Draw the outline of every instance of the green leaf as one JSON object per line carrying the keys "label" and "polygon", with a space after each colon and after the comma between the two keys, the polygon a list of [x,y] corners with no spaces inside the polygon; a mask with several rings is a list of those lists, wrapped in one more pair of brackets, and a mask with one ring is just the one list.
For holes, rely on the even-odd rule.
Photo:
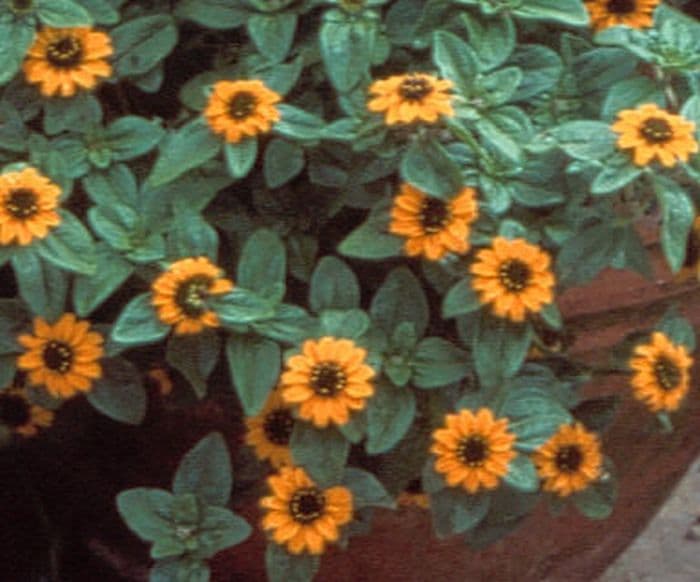
{"label": "green leaf", "polygon": [[534,96],[550,90],[557,84],[562,74],[563,66],[560,56],[553,50],[545,46],[530,44],[518,44],[518,50],[514,52],[508,62],[520,68],[523,73],[522,81],[512,100],[525,101]]}
{"label": "green leaf", "polygon": [[674,343],[681,344],[687,347],[690,352],[694,351],[696,346],[696,340],[694,328],[688,320],[680,316],[676,308],[672,307],[665,313],[663,319],[654,327],[668,336]]}
{"label": "green leaf", "polygon": [[318,313],[325,309],[351,309],[359,307],[360,301],[360,288],[357,278],[351,269],[341,260],[333,256],[325,256],[318,263],[311,277],[309,296],[309,304],[312,311]]}
{"label": "green leaf", "polygon": [[136,116],[125,116],[118,119],[107,127],[104,133],[105,144],[111,149],[113,160],[119,161],[132,159],[151,151],[162,139],[165,133],[159,123]]}
{"label": "green leaf", "polygon": [[172,534],[173,526],[170,520],[173,498],[172,494],[161,489],[140,487],[126,490],[119,493],[116,498],[117,509],[122,518],[131,531],[145,541],[152,542]]}
{"label": "green leaf", "polygon": [[367,75],[376,38],[377,30],[375,21],[354,18],[339,10],[330,10],[324,14],[323,21],[319,33],[319,38],[321,54],[329,79],[339,93],[344,93],[349,91],[354,87]]}
{"label": "green leaf", "polygon": [[290,440],[290,448],[295,464],[303,466],[307,470],[314,481],[321,487],[326,487],[340,481],[344,473],[346,462],[349,452],[350,444],[338,430],[333,426],[323,429],[316,428],[311,424],[304,422],[296,422]]}
{"label": "green leaf", "polygon": [[602,169],[591,184],[591,193],[598,195],[613,193],[633,182],[642,172],[642,168],[631,163],[630,157],[625,154],[615,154],[603,161],[604,165]]}
{"label": "green leaf", "polygon": [[177,6],[175,10],[175,14],[178,18],[191,20],[207,28],[227,30],[245,24],[248,17],[248,11],[244,8],[232,5],[231,0],[182,0]]}
{"label": "green leaf", "polygon": [[352,231],[338,246],[338,252],[349,257],[371,259],[383,259],[401,255],[404,242],[401,238],[388,233],[390,200],[383,200],[375,205],[366,221]]}
{"label": "green leaf", "polygon": [[280,12],[272,14],[253,13],[248,19],[247,28],[249,34],[259,52],[272,62],[277,63],[283,61],[289,52],[293,42],[297,23],[297,15],[292,12]]}
{"label": "green leaf", "polygon": [[243,247],[238,265],[236,283],[244,288],[252,290],[264,297],[276,300],[280,300],[284,292],[286,276],[286,250],[282,241],[277,233],[268,229],[258,229],[247,239]]}
{"label": "green leaf", "polygon": [[166,336],[170,330],[170,326],[163,324],[158,318],[156,312],[151,303],[151,293],[147,292],[136,296],[126,305],[118,317],[111,332],[112,341],[127,345],[137,345],[157,342]]}
{"label": "green leaf", "polygon": [[305,553],[299,554],[289,554],[284,547],[269,541],[266,547],[265,558],[266,571],[269,582],[310,582],[314,577],[320,566],[320,556]]}
{"label": "green leaf", "polygon": [[275,313],[275,305],[268,300],[259,296],[255,293],[239,287],[235,287],[232,292],[222,295],[210,297],[207,302],[209,307],[215,311],[224,325],[239,326],[246,323],[257,322],[273,317]]}
{"label": "green leaf", "polygon": [[42,257],[61,268],[84,274],[94,274],[96,266],[96,257],[94,244],[89,232],[73,214],[65,210],[59,210],[61,221],[59,225],[49,233],[49,235],[34,246]]}
{"label": "green leaf", "polygon": [[401,160],[400,169],[401,177],[425,193],[440,198],[448,198],[459,191],[463,183],[461,170],[442,145],[432,138],[421,140],[416,140],[409,146]]}
{"label": "green leaf", "polygon": [[48,319],[57,319],[65,310],[65,300],[68,287],[68,282],[65,275],[58,269],[52,265],[41,260],[35,251],[28,247],[15,252],[11,258],[11,263],[19,289],[19,295],[29,306],[33,313]]}
{"label": "green leaf", "polygon": [[460,93],[469,95],[472,84],[478,72],[477,58],[471,47],[453,33],[440,30],[434,33],[433,40],[433,59],[440,70],[442,77],[454,81]]}
{"label": "green leaf", "polygon": [[583,26],[589,23],[589,15],[581,0],[529,0],[514,9],[514,14],[522,18],[545,20],[549,20],[575,26]]}
{"label": "green leaf", "polygon": [[224,156],[227,167],[232,177],[239,179],[243,178],[248,175],[256,162],[258,149],[258,140],[254,137],[248,137],[237,143],[225,143],[223,147]]}
{"label": "green leaf", "polygon": [[558,431],[561,426],[571,422],[571,418],[567,411],[562,408],[560,410],[552,409],[546,413],[525,417],[509,424],[509,430],[516,434],[517,438],[515,448],[520,451],[529,453],[534,451],[548,440],[552,435]]}
{"label": "green leaf", "polygon": [[43,123],[44,130],[47,135],[55,135],[65,131],[81,132],[93,130],[102,120],[102,111],[99,101],[90,93],[79,93],[68,99],[61,97],[50,98],[45,101]]}
{"label": "green leaf", "polygon": [[512,19],[508,13],[498,14],[490,17],[479,13],[464,13],[461,18],[469,33],[470,45],[474,48],[481,70],[490,70],[502,64],[512,52],[515,46],[515,26]]}
{"label": "green leaf", "polygon": [[177,43],[178,33],[173,17],[165,14],[158,14],[149,16],[143,16],[128,21],[114,28],[110,33],[115,51],[114,69],[119,77],[146,73],[151,70],[170,53]]}
{"label": "green leaf", "polygon": [[351,490],[353,497],[353,508],[357,510],[363,507],[383,507],[391,509],[395,508],[395,502],[377,478],[372,474],[360,469],[352,467],[347,467],[341,484]]}
{"label": "green leaf", "polygon": [[208,558],[213,556],[220,551],[239,544],[251,536],[252,530],[251,526],[242,518],[225,508],[209,506],[205,508],[197,537],[199,544],[198,552]]}
{"label": "green leaf", "polygon": [[305,164],[304,151],[301,147],[284,139],[274,138],[268,144],[265,150],[263,165],[263,172],[267,186],[270,188],[277,188],[285,184],[296,177],[303,169]]}
{"label": "green leaf", "polygon": [[571,157],[582,160],[603,160],[615,153],[616,136],[611,130],[609,124],[598,121],[589,121],[583,120],[566,122],[549,130],[549,134],[557,141],[559,146]]}
{"label": "green leaf", "polygon": [[473,528],[484,519],[489,510],[490,500],[489,495],[470,495],[463,490],[452,488],[445,488],[431,495],[431,510],[435,532],[439,538],[443,539],[453,534],[465,532]]}
{"label": "green leaf", "polygon": [[321,312],[320,325],[320,329],[324,335],[356,339],[362,336],[369,328],[371,323],[369,318],[365,312],[359,309],[341,310],[332,310],[328,309]]}
{"label": "green leaf", "polygon": [[[16,22],[11,19],[0,21],[0,85],[3,85],[12,79],[18,71],[23,61],[26,54],[32,43],[35,36],[35,28],[34,24],[30,19],[23,22]],[[52,0],[45,0],[49,2]]]}
{"label": "green leaf", "polygon": [[444,386],[462,379],[469,373],[471,367],[467,353],[455,346],[450,342],[439,337],[429,337],[422,340],[418,345],[413,355],[412,363],[413,371],[412,382],[416,387],[429,389]]}
{"label": "green leaf", "polygon": [[661,206],[662,217],[661,230],[661,246],[672,272],[677,272],[683,265],[686,252],[686,245],[695,214],[693,203],[685,190],[670,178],[658,174],[653,176],[654,190]]}
{"label": "green leaf", "polygon": [[110,4],[110,0],[79,0],[79,2],[90,14],[95,23],[112,25],[118,23],[120,18],[119,11]]}
{"label": "green leaf", "polygon": [[218,254],[218,235],[215,229],[200,215],[184,209],[178,209],[170,231],[168,241],[171,254],[176,257],[183,257],[206,256],[215,262]]}
{"label": "green leaf", "polygon": [[216,431],[209,434],[198,442],[193,448],[189,450],[180,462],[173,480],[172,490],[175,495],[182,495],[190,492],[209,505],[224,506],[228,503],[232,486],[232,470],[228,448],[222,435]]}
{"label": "green leaf", "polygon": [[90,15],[83,7],[76,3],[69,0],[36,0],[35,8],[38,18],[44,25],[57,28],[64,27],[71,27],[88,26],[92,24],[92,19]]}
{"label": "green leaf", "polygon": [[216,331],[210,329],[206,329],[199,333],[183,335],[172,335],[168,340],[166,352],[166,359],[169,364],[180,372],[192,386],[197,396],[202,399],[207,393],[207,380],[217,363],[220,352],[220,344],[219,337]]}
{"label": "green leaf", "polygon": [[375,394],[367,403],[367,439],[365,447],[368,454],[373,455],[383,453],[391,449],[401,440],[411,427],[416,411],[416,400],[412,391],[406,388],[398,388],[387,382],[379,380],[375,387]]}
{"label": "green leaf", "polygon": [[370,314],[374,323],[383,329],[390,335],[401,322],[408,321],[414,324],[417,336],[421,337],[425,332],[429,319],[429,308],[427,299],[419,281],[407,267],[399,267],[392,270],[376,293],[372,300],[370,308]]}
{"label": "green leaf", "polygon": [[611,515],[617,496],[617,482],[609,472],[605,479],[601,478],[584,490],[573,495],[573,500],[574,504],[581,514],[590,519],[605,519]]}
{"label": "green leaf", "polygon": [[230,368],[231,378],[246,415],[252,416],[260,412],[270,392],[278,380],[281,366],[281,351],[279,345],[271,340],[251,336],[231,335],[227,341],[226,352]]}
{"label": "green leaf", "polygon": [[452,286],[444,297],[442,305],[442,317],[446,319],[474,312],[481,307],[481,302],[477,293],[472,287],[470,276],[462,279]]}
{"label": "green leaf", "polygon": [[146,393],[141,381],[141,376],[137,368],[128,361],[122,358],[101,359],[102,377],[94,381],[92,389],[86,393],[86,398],[94,408],[116,421],[136,425],[140,424],[145,417],[147,401]]}
{"label": "green leaf", "polygon": [[304,309],[296,305],[280,304],[277,307],[273,315],[269,319],[251,324],[253,328],[259,334],[279,342],[295,345],[299,343],[314,333],[316,329],[317,323]]}
{"label": "green leaf", "polygon": [[505,484],[519,491],[526,492],[536,492],[539,488],[539,478],[533,462],[526,455],[519,455],[508,463],[508,472],[504,478]]}
{"label": "green leaf", "polygon": [[324,133],[325,123],[321,118],[291,105],[285,104],[281,104],[276,106],[281,115],[281,119],[273,125],[273,131],[282,136],[303,141],[307,140],[314,141],[322,138]]}
{"label": "green leaf", "polygon": [[201,118],[197,118],[173,132],[168,134],[161,144],[158,158],[148,178],[148,182],[155,187],[171,182],[186,172],[203,164],[216,156],[223,144],[211,131]]}
{"label": "green leaf", "polygon": [[476,370],[482,383],[487,386],[496,386],[506,378],[513,376],[519,370],[527,355],[533,336],[532,328],[528,323],[518,324],[502,319],[491,316],[483,310],[478,321],[474,340],[473,351]]}
{"label": "green leaf", "polygon": [[446,483],[442,475],[437,473],[434,467],[435,459],[431,454],[428,458],[423,466],[421,474],[421,484],[423,489],[426,493],[431,494],[438,492],[447,487]]}
{"label": "green leaf", "polygon": [[628,79],[624,79],[611,86],[605,98],[602,108],[601,117],[612,122],[616,118],[617,113],[625,109],[631,109],[639,105],[646,103],[655,103],[662,107],[666,104],[662,88],[652,79],[645,77],[633,77]]}

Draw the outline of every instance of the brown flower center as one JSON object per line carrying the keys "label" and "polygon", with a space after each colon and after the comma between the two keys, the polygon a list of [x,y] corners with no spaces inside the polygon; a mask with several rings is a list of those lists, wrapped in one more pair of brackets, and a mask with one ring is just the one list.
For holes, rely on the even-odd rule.
{"label": "brown flower center", "polygon": [[614,14],[628,14],[632,13],[637,9],[636,4],[636,0],[608,0],[607,5],[607,12]]}
{"label": "brown flower center", "polygon": [[526,263],[519,259],[511,259],[504,262],[499,269],[499,277],[502,284],[509,292],[518,292],[523,290],[527,285],[530,279],[532,273],[530,268]]}
{"label": "brown flower center", "polygon": [[555,464],[560,471],[572,473],[578,470],[583,460],[583,455],[580,449],[577,445],[568,445],[560,448],[557,452],[555,458]]}
{"label": "brown flower center", "polygon": [[431,197],[427,197],[422,204],[420,212],[420,222],[425,232],[430,234],[438,232],[446,225],[450,217],[449,210],[445,202],[439,199]]}
{"label": "brown flower center", "polygon": [[653,368],[654,374],[659,385],[664,390],[672,390],[677,387],[681,380],[682,376],[680,369],[672,360],[665,356],[660,356],[654,364]]}
{"label": "brown flower center", "polygon": [[83,55],[83,48],[80,40],[73,36],[65,36],[47,45],[46,59],[55,67],[68,69],[76,66],[81,62]]}
{"label": "brown flower center", "polygon": [[253,94],[246,91],[241,91],[232,97],[228,104],[230,117],[234,119],[240,121],[244,120],[254,113],[257,105],[257,99]]}
{"label": "brown flower center", "polygon": [[18,427],[27,424],[31,418],[30,405],[24,398],[16,395],[4,395],[0,394],[0,423],[10,427]]}
{"label": "brown flower center", "polygon": [[648,143],[655,144],[660,144],[668,142],[673,136],[673,132],[671,127],[665,119],[657,118],[650,118],[645,121],[640,129],[640,134]]}
{"label": "brown flower center", "polygon": [[281,408],[272,411],[265,416],[263,424],[263,431],[268,441],[280,446],[284,446],[289,443],[294,424],[294,420],[289,409]]}
{"label": "brown flower center", "polygon": [[345,373],[341,367],[335,362],[321,362],[312,368],[310,385],[318,395],[325,396],[331,396],[343,389],[348,381]]}
{"label": "brown flower center", "polygon": [[26,188],[19,188],[10,191],[9,195],[5,202],[5,209],[15,218],[21,220],[25,220],[33,216],[38,212],[37,195],[33,190]]}
{"label": "brown flower center", "polygon": [[416,102],[420,101],[432,92],[433,89],[429,81],[421,77],[413,76],[408,76],[400,85],[398,91],[399,94],[404,100]]}
{"label": "brown flower center", "polygon": [[484,439],[480,436],[469,436],[461,440],[457,447],[456,456],[466,465],[473,467],[477,467],[481,466],[488,456],[488,447]]}
{"label": "brown flower center", "polygon": [[188,317],[196,318],[202,315],[206,310],[206,305],[205,300],[212,282],[211,278],[203,275],[196,275],[182,282],[179,286],[175,294],[175,302]]}
{"label": "brown flower center", "polygon": [[325,507],[326,501],[322,491],[316,487],[302,488],[295,492],[289,503],[289,508],[291,515],[295,521],[304,524],[311,523],[321,516]]}
{"label": "brown flower center", "polygon": [[45,366],[51,370],[64,374],[70,370],[74,357],[73,349],[68,344],[59,341],[51,340],[46,345],[43,351],[43,358]]}

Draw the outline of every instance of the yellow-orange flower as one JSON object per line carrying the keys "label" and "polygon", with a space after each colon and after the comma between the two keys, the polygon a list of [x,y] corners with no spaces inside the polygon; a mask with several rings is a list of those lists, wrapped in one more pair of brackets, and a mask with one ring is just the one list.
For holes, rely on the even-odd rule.
{"label": "yellow-orange flower", "polygon": [[271,393],[261,412],[254,417],[245,419],[247,430],[244,441],[253,448],[257,457],[261,460],[268,460],[273,467],[278,468],[284,465],[290,465],[292,461],[289,445],[294,423],[291,407],[282,398],[281,391],[277,389]]}
{"label": "yellow-orange flower", "polygon": [[246,138],[269,132],[275,122],[279,121],[281,117],[279,112],[275,105],[281,100],[281,96],[269,88],[260,80],[238,80],[236,81],[219,81],[214,86],[207,105],[204,111],[204,115],[211,129],[215,133],[223,135],[226,141],[232,143],[237,143]]}
{"label": "yellow-orange flower", "polygon": [[450,80],[441,80],[431,75],[419,73],[395,75],[386,79],[374,81],[369,88],[369,93],[373,96],[366,105],[371,112],[384,113],[386,125],[405,124],[419,121],[433,124],[437,122],[441,115],[451,117],[455,115],[451,103],[452,97],[448,91],[452,88],[453,84]]}
{"label": "yellow-orange flower", "polygon": [[146,378],[162,397],[171,394],[173,387],[173,383],[169,373],[164,367],[158,366],[153,366],[146,374]]}
{"label": "yellow-orange flower", "polygon": [[8,172],[0,175],[0,245],[8,245],[14,243],[24,246],[37,239],[45,238],[51,229],[57,226],[61,220],[57,211],[61,189],[34,168],[29,167],[19,171]]}
{"label": "yellow-orange flower", "polygon": [[315,484],[303,469],[294,467],[282,467],[278,474],[270,476],[267,481],[273,495],[260,499],[260,505],[266,512],[262,520],[263,529],[270,532],[275,543],[285,546],[290,553],[299,555],[304,552],[319,556],[324,552],[327,544],[337,541],[340,533],[339,528],[350,522],[353,516],[353,497],[350,489],[340,486],[323,489]]}
{"label": "yellow-orange flower", "polygon": [[469,238],[470,226],[478,218],[478,207],[475,191],[467,186],[448,201],[429,196],[408,183],[404,183],[394,200],[389,228],[390,233],[405,237],[404,252],[410,257],[423,256],[430,260],[439,260],[448,252],[462,254],[467,252],[470,247]]}
{"label": "yellow-orange flower", "polygon": [[297,405],[299,417],[312,422],[315,426],[325,428],[331,423],[342,425],[348,423],[350,412],[363,409],[366,405],[366,399],[373,395],[374,387],[370,381],[375,375],[374,370],[365,363],[367,353],[365,349],[356,346],[351,340],[323,337],[318,340],[308,340],[304,342],[301,353],[288,359],[280,383],[283,398],[286,402]]}
{"label": "yellow-orange flower", "polygon": [[553,288],[556,280],[550,269],[551,260],[549,254],[523,239],[509,239],[497,237],[493,240],[491,248],[483,249],[477,253],[475,262],[469,267],[472,274],[472,287],[479,293],[480,301],[484,304],[490,304],[494,315],[516,322],[522,322],[528,314],[537,313],[546,305],[553,301]]}
{"label": "yellow-orange flower", "polygon": [[495,419],[491,409],[482,408],[475,414],[469,410],[462,410],[455,414],[448,414],[445,418],[445,427],[435,430],[432,436],[434,443],[430,450],[437,457],[434,466],[435,470],[443,475],[448,486],[453,487],[461,487],[471,494],[497,488],[501,480],[508,472],[510,461],[517,455],[513,449],[515,437],[508,429],[508,418]]}
{"label": "yellow-orange flower", "polygon": [[54,324],[50,324],[40,317],[35,318],[33,324],[33,333],[20,335],[17,341],[27,350],[16,359],[18,368],[27,372],[31,384],[45,387],[51,395],[62,398],[68,398],[78,393],[90,391],[93,381],[102,377],[102,368],[99,361],[103,354],[103,338],[98,332],[90,331],[90,322],[79,320],[71,313],[64,313]]}
{"label": "yellow-orange flower", "polygon": [[562,425],[553,436],[533,453],[532,459],[537,469],[538,474],[543,481],[543,490],[565,497],[583,490],[600,477],[602,469],[602,457],[599,439],[594,433],[587,431],[583,425],[578,422],[573,425]]}
{"label": "yellow-orange flower", "polygon": [[653,26],[653,13],[661,0],[587,0],[585,4],[590,16],[591,26],[597,31],[610,27],[622,25],[638,29]]}
{"label": "yellow-orange flower", "polygon": [[675,344],[664,334],[660,332],[653,332],[649,342],[635,346],[628,365],[633,371],[631,385],[635,398],[643,402],[652,412],[673,411],[677,409],[689,390],[690,384],[690,371],[693,361],[684,345]]}
{"label": "yellow-orange flower", "polygon": [[630,150],[633,157],[634,164],[638,166],[645,166],[649,164],[656,158],[664,167],[673,167],[680,161],[686,162],[691,154],[698,152],[698,143],[694,135],[695,123],[688,120],[679,115],[672,114],[660,108],[655,104],[645,104],[634,109],[618,112],[618,119],[610,128],[619,135],[616,146],[623,150]]}
{"label": "yellow-orange flower", "polygon": [[24,437],[33,437],[41,430],[51,426],[54,416],[53,411],[46,409],[31,402],[24,389],[17,387],[11,387],[0,391],[0,424],[7,426],[12,432]]}
{"label": "yellow-orange flower", "polygon": [[165,324],[174,326],[174,332],[178,335],[199,333],[206,327],[218,327],[219,319],[215,312],[207,308],[206,302],[207,296],[224,294],[232,290],[234,286],[231,280],[224,278],[222,270],[205,257],[181,259],[171,264],[152,284],[152,303],[156,308],[159,319]]}
{"label": "yellow-orange flower", "polygon": [[52,28],[46,27],[37,32],[36,39],[27,54],[23,67],[26,80],[30,83],[38,85],[42,95],[48,97],[56,96],[71,97],[79,90],[91,90],[96,86],[100,79],[107,78],[112,74],[112,67],[106,59],[113,54],[111,39],[106,33],[83,27],[73,28]]}

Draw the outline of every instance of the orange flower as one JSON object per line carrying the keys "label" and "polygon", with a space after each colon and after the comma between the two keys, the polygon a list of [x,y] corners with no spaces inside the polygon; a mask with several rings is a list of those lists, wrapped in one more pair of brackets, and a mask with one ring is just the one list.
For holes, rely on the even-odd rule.
{"label": "orange flower", "polygon": [[666,167],[673,167],[680,161],[686,162],[690,154],[698,152],[698,144],[694,136],[695,123],[687,120],[681,116],[672,114],[660,108],[655,104],[644,104],[632,110],[624,110],[618,113],[618,119],[610,128],[619,135],[617,142],[618,148],[632,150],[633,160],[637,166],[645,166],[649,164],[656,158]]}
{"label": "orange flower", "polygon": [[439,260],[448,252],[463,254],[470,249],[469,239],[470,227],[478,216],[478,208],[475,191],[471,188],[464,188],[449,201],[429,196],[408,183],[404,183],[395,199],[391,214],[392,220],[389,227],[389,232],[406,238],[403,249],[408,256],[423,256],[430,260]]}
{"label": "orange flower", "polygon": [[385,113],[385,124],[390,125],[412,123],[418,121],[429,123],[436,123],[441,115],[451,117],[455,115],[451,103],[452,96],[448,92],[454,84],[449,80],[441,80],[431,75],[419,73],[397,75],[373,82],[368,91],[373,96],[366,105],[371,112]]}
{"label": "orange flower", "polygon": [[653,25],[653,12],[661,0],[587,0],[585,4],[590,15],[591,26],[597,31],[610,27],[623,25],[633,28],[646,28]]}
{"label": "orange flower", "polygon": [[50,230],[60,224],[61,219],[56,210],[58,208],[61,189],[35,169],[30,167],[18,171],[8,172],[0,175],[0,245],[9,245],[15,241],[21,246],[29,245],[33,240],[45,238]]}
{"label": "orange flower", "polygon": [[473,275],[472,286],[479,294],[482,303],[491,305],[494,315],[516,322],[524,321],[526,314],[540,312],[543,306],[553,302],[552,289],[556,281],[550,269],[551,257],[539,248],[523,239],[510,240],[502,237],[497,237],[493,240],[491,248],[480,250],[476,256],[476,260],[469,269]]}
{"label": "orange flower", "polygon": [[292,461],[289,444],[294,424],[294,420],[290,406],[282,398],[281,392],[278,388],[271,393],[262,411],[256,416],[245,420],[247,428],[244,442],[254,448],[256,456],[261,460],[268,460],[273,467],[278,468],[284,465],[290,465]]}
{"label": "orange flower", "polygon": [[37,435],[40,429],[44,429],[51,426],[54,416],[52,411],[31,403],[24,389],[17,387],[11,387],[0,391],[0,423],[6,426],[14,433],[24,437],[31,437]]}
{"label": "orange flower", "polygon": [[51,395],[62,398],[69,398],[80,392],[89,392],[92,386],[92,382],[102,376],[102,369],[99,360],[103,354],[103,338],[99,333],[90,330],[90,322],[78,320],[73,313],[65,313],[52,326],[39,316],[34,319],[33,334],[20,335],[17,341],[27,350],[17,358],[17,367],[27,372],[31,384],[44,386]]}
{"label": "orange flower", "polygon": [[374,389],[370,381],[375,375],[374,369],[365,364],[367,353],[365,349],[357,347],[351,340],[323,337],[318,340],[306,340],[302,347],[302,353],[289,358],[281,378],[280,386],[284,400],[288,403],[299,405],[299,418],[310,421],[316,426],[323,428],[332,423],[342,425],[348,423],[350,411],[364,409],[367,399],[373,395]]}
{"label": "orange flower", "polygon": [[689,390],[690,384],[690,369],[694,361],[689,355],[685,346],[674,344],[664,333],[654,331],[649,342],[635,346],[629,365],[633,372],[631,384],[635,398],[645,403],[652,412],[673,411],[677,409]]}
{"label": "orange flower", "polygon": [[562,425],[556,433],[534,453],[532,459],[543,482],[543,489],[563,497],[585,489],[601,476],[602,458],[599,440],[595,434],[587,431],[582,424],[577,423],[573,425]]}
{"label": "orange flower", "polygon": [[445,427],[433,432],[433,443],[430,451],[436,455],[435,470],[443,475],[448,486],[453,487],[460,486],[471,494],[497,488],[502,477],[508,473],[509,462],[516,456],[513,446],[515,441],[515,435],[508,431],[508,422],[507,418],[495,419],[491,410],[483,407],[475,414],[469,410],[462,410],[455,414],[448,414],[445,418]]}
{"label": "orange flower", "polygon": [[207,106],[204,111],[204,115],[212,131],[218,134],[222,134],[227,142],[237,143],[246,138],[269,132],[274,122],[280,121],[281,116],[275,105],[281,100],[281,96],[267,87],[261,80],[239,80],[237,81],[219,81],[214,86]]}
{"label": "orange flower", "polygon": [[306,552],[315,555],[321,555],[325,550],[326,544],[337,541],[339,537],[339,527],[349,523],[353,516],[353,496],[349,489],[339,486],[322,489],[313,482],[303,469],[294,467],[282,467],[278,473],[266,479],[273,495],[260,499],[260,505],[266,512],[262,520],[263,529],[271,532],[271,536],[275,543],[285,546],[290,553],[297,555]]}
{"label": "orange flower", "polygon": [[39,85],[41,94],[47,97],[57,96],[72,97],[79,89],[92,90],[101,78],[108,78],[112,73],[112,68],[106,58],[112,55],[113,51],[110,37],[106,33],[87,28],[51,28],[47,27],[39,31],[33,44],[27,54],[23,67],[26,80],[30,83]]}
{"label": "orange flower", "polygon": [[218,315],[213,311],[206,308],[206,296],[225,294],[234,288],[233,282],[223,277],[223,271],[204,256],[195,258],[186,258],[172,263],[152,284],[152,303],[156,308],[160,320],[165,324],[174,326],[174,332],[178,335],[199,333],[206,327],[217,327],[219,323]]}

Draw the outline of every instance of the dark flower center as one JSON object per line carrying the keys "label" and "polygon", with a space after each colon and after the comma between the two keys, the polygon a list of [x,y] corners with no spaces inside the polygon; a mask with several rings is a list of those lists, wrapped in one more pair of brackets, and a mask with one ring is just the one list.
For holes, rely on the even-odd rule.
{"label": "dark flower center", "polygon": [[432,92],[432,86],[426,79],[414,76],[410,76],[400,83],[398,91],[400,96],[407,101],[420,101]]}
{"label": "dark flower center", "polygon": [[660,387],[665,390],[671,390],[677,387],[681,380],[682,376],[680,369],[675,363],[665,356],[660,356],[653,365],[654,374]]}
{"label": "dark flower center", "polygon": [[608,0],[607,5],[607,12],[614,14],[628,14],[633,13],[636,9],[636,0]]}
{"label": "dark flower center", "polygon": [[0,394],[0,423],[10,427],[17,427],[25,425],[31,419],[30,407],[29,403],[22,397],[14,395],[4,395]]}
{"label": "dark flower center", "polygon": [[641,136],[649,143],[656,144],[667,143],[673,136],[673,131],[669,124],[666,120],[658,118],[650,118],[645,121],[640,129]]}
{"label": "dark flower center", "polygon": [[65,36],[49,44],[46,55],[47,60],[55,67],[60,68],[73,68],[81,62],[83,54],[83,49],[79,40],[72,36]]}
{"label": "dark flower center", "polygon": [[206,310],[206,305],[205,300],[207,296],[208,290],[212,282],[210,277],[198,275],[182,282],[179,286],[175,294],[175,302],[188,317],[196,318],[202,315]]}
{"label": "dark flower center", "polygon": [[449,218],[449,211],[447,206],[444,201],[436,198],[428,197],[423,201],[420,213],[420,221],[423,228],[426,233],[435,233],[440,231],[445,225]]}
{"label": "dark flower center", "polygon": [[277,445],[283,446],[288,444],[290,439],[294,424],[294,420],[289,409],[281,408],[270,412],[265,416],[263,424],[263,430],[267,440]]}
{"label": "dark flower center", "polygon": [[67,344],[63,342],[52,340],[47,343],[43,351],[43,358],[45,366],[51,370],[56,371],[63,374],[69,371],[73,362],[74,356],[73,349]]}
{"label": "dark flower center", "polygon": [[557,452],[555,458],[555,463],[558,469],[564,472],[574,472],[578,470],[583,460],[583,455],[580,449],[577,445],[568,445],[560,448]]}
{"label": "dark flower center", "polygon": [[325,506],[325,498],[322,491],[314,486],[296,491],[289,503],[289,508],[291,515],[295,521],[304,524],[312,522],[319,518],[322,514]]}
{"label": "dark flower center", "polygon": [[531,275],[530,267],[525,263],[519,259],[510,259],[502,264],[499,270],[499,277],[502,284],[509,292],[518,292],[523,290],[529,282]]}
{"label": "dark flower center", "polygon": [[252,94],[246,91],[242,91],[233,96],[233,97],[229,102],[229,114],[233,119],[241,121],[249,117],[255,111],[257,103],[256,97]]}
{"label": "dark flower center", "polygon": [[321,362],[312,368],[310,385],[316,393],[322,396],[331,396],[344,388],[347,382],[346,374],[338,364],[334,362]]}
{"label": "dark flower center", "polygon": [[5,209],[14,217],[21,220],[25,220],[38,213],[37,196],[35,192],[26,188],[19,188],[11,191],[5,202]]}
{"label": "dark flower center", "polygon": [[476,467],[481,466],[488,456],[488,448],[484,439],[479,436],[471,436],[463,439],[459,442],[456,453],[458,458],[465,464],[471,467]]}

